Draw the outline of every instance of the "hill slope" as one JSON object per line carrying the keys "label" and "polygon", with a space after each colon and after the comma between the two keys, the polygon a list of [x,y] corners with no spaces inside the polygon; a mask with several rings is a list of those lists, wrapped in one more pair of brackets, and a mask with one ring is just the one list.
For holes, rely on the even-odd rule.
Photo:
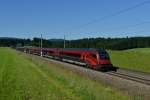
{"label": "hill slope", "polygon": [[137,70],[139,71],[150,72],[150,48],[139,48],[135,49],[132,49],[120,51],[108,51],[110,55],[110,57],[112,61],[113,65],[121,67],[126,68]]}

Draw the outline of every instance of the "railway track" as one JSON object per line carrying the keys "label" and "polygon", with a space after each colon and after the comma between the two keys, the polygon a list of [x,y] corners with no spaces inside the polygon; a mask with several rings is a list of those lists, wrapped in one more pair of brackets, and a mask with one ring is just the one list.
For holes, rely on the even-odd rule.
{"label": "railway track", "polygon": [[[121,68],[117,69],[117,71],[110,71],[105,73],[113,76],[116,76],[120,78],[129,80],[140,83],[145,84],[150,86],[150,74],[148,73],[141,72],[127,69],[126,69]],[[43,56],[43,57],[51,59],[54,59],[51,57],[47,56]],[[79,67],[79,66],[82,67],[80,65],[75,65]]]}
{"label": "railway track", "polygon": [[[121,68],[117,69],[117,71],[110,71],[105,73],[107,74],[118,77],[124,79],[129,80],[140,83],[145,84],[150,86],[150,74],[148,74],[143,72],[139,72],[126,69],[119,69]],[[46,56],[42,56],[44,57],[49,58],[51,57]],[[35,55],[37,55],[36,53]]]}
{"label": "railway track", "polygon": [[112,71],[110,72],[105,72],[108,74],[114,76],[116,76],[120,78],[129,80],[140,83],[148,85],[150,85],[150,77],[149,80],[147,76],[147,78],[143,77],[145,76],[141,77],[138,75],[132,74],[132,75],[129,73],[124,73],[117,71],[116,72]]}
{"label": "railway track", "polygon": [[[103,84],[111,86],[123,91],[125,91],[129,94],[135,96],[141,96],[147,100],[149,100],[150,96],[150,73],[139,72],[126,69],[124,69],[118,68],[116,72],[103,72],[92,70],[88,68],[80,67],[76,65],[64,62],[53,59],[52,59],[45,57],[40,57],[33,55],[29,54],[29,56],[34,57],[39,59],[44,60],[50,63],[53,62],[53,63],[57,63],[65,66],[63,66],[63,67],[74,72],[84,76],[84,77],[88,77],[88,78],[96,80]],[[121,74],[125,74],[126,75],[121,75]],[[118,74],[119,72],[120,74],[120,75]]]}
{"label": "railway track", "polygon": [[[149,85],[150,87],[150,74],[148,73],[141,72],[127,69],[126,69],[121,68],[117,69],[117,71],[113,71],[105,72],[107,74],[114,76],[116,76],[123,79],[129,80],[140,83],[147,85]],[[79,66],[82,67],[80,65],[75,65],[79,67]],[[62,63],[64,63],[63,61]]]}
{"label": "railway track", "polygon": [[[147,85],[149,85],[150,87],[150,74],[148,73],[141,72],[127,69],[126,69],[121,68],[117,69],[117,71],[110,71],[105,73],[113,76],[116,76],[120,78],[129,80],[140,83]],[[79,67],[79,66],[82,67],[80,65],[75,65]],[[45,57],[47,58],[46,55]]]}

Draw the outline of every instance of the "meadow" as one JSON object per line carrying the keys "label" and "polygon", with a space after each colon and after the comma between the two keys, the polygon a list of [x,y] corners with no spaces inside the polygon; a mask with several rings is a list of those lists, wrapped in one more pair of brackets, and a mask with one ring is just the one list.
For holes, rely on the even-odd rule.
{"label": "meadow", "polygon": [[64,69],[63,65],[58,64],[51,62],[47,62],[43,60],[38,59],[34,56],[32,57],[9,48],[0,48],[0,100],[129,100],[139,98],[135,97],[133,98],[128,95],[127,94],[96,81],[91,79],[87,77],[82,76],[70,70]]}
{"label": "meadow", "polygon": [[137,49],[133,49],[118,51],[108,50],[111,60],[114,66],[117,66],[122,68],[126,68],[139,71],[146,72],[150,72],[150,48],[135,48]]}

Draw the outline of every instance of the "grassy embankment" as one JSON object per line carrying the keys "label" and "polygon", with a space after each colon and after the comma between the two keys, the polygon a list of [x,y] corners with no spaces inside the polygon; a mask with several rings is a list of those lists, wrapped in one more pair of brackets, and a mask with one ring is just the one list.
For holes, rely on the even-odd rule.
{"label": "grassy embankment", "polygon": [[146,72],[150,72],[150,48],[139,48],[135,49],[132,49],[120,51],[109,51],[110,57],[112,61],[113,65],[118,66],[124,68],[125,68],[141,71]]}
{"label": "grassy embankment", "polygon": [[24,55],[8,48],[0,48],[0,100],[126,100],[131,99],[130,97],[118,91],[111,88],[112,87],[105,86],[95,81],[79,75],[71,71],[67,70],[60,66],[63,66],[61,65],[52,63],[50,64],[42,60]]}

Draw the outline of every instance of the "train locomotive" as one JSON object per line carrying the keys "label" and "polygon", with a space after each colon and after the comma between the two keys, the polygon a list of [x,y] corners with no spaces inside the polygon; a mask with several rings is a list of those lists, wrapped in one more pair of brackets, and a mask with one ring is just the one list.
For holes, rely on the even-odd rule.
{"label": "train locomotive", "polygon": [[42,56],[44,57],[56,59],[62,61],[76,64],[80,65],[93,69],[97,70],[106,71],[113,69],[112,62],[111,64],[110,58],[106,50],[102,49],[91,49],[87,48],[89,49],[69,48],[45,48],[29,47],[21,47],[16,49],[18,49],[18,50],[28,53],[37,55],[41,55],[41,51],[42,52]]}

